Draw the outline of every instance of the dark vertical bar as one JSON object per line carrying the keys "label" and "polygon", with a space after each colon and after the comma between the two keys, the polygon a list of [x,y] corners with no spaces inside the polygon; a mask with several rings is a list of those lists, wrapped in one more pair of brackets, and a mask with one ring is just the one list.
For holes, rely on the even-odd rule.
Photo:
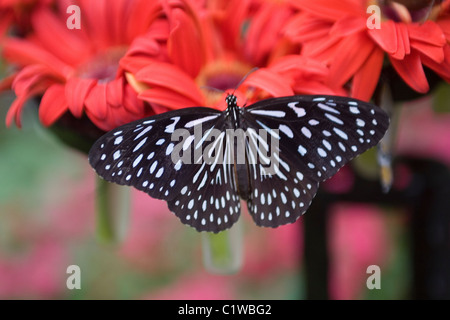
{"label": "dark vertical bar", "polygon": [[320,300],[329,299],[328,290],[328,258],[327,217],[327,201],[321,201],[319,193],[308,211],[303,217],[304,225],[304,252],[305,284],[306,299]]}
{"label": "dark vertical bar", "polygon": [[414,209],[412,216],[411,230],[412,268],[412,299],[450,299],[450,172],[446,166],[432,161],[420,161],[416,169],[420,172],[421,180],[424,186],[424,190],[421,195],[419,203]]}

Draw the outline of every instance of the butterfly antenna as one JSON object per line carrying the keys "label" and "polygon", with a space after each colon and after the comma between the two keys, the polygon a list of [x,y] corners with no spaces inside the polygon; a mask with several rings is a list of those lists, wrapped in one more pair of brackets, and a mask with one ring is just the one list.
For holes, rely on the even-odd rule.
{"label": "butterfly antenna", "polygon": [[208,86],[200,86],[201,89],[205,89],[218,92],[223,94],[225,91],[214,87]]}
{"label": "butterfly antenna", "polygon": [[233,96],[235,92],[249,76],[254,72],[260,68],[257,67],[252,68],[248,73],[247,71],[247,73],[239,82],[236,86],[233,91]]}

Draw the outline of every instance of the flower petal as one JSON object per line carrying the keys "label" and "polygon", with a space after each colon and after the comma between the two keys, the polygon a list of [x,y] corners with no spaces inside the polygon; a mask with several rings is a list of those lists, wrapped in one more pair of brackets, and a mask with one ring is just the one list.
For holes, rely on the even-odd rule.
{"label": "flower petal", "polygon": [[7,113],[5,122],[7,127],[11,126],[14,120],[17,126],[17,127],[21,128],[21,114],[26,101],[30,98],[36,95],[42,93],[43,89],[39,84],[38,86],[30,87],[29,90],[23,92],[23,94],[17,95],[17,97],[11,105]]}
{"label": "flower petal", "polygon": [[63,75],[73,73],[73,68],[59,60],[58,58],[49,52],[29,41],[23,40],[21,39],[9,38],[3,41],[3,55],[8,62],[19,64],[21,66],[26,66],[34,64],[41,64],[45,66],[52,72],[56,74]]}
{"label": "flower petal", "polygon": [[428,20],[422,24],[408,24],[409,36],[411,40],[415,40],[426,43],[432,45],[441,47],[445,45],[446,41],[445,35],[443,29],[439,25],[432,21]]}
{"label": "flower petal", "polygon": [[178,92],[170,90],[166,88],[154,87],[143,92],[139,94],[139,98],[149,102],[152,104],[154,103],[162,105],[167,107],[171,109],[178,109],[195,106],[203,106],[205,103],[195,101],[191,99],[187,96],[183,95]]}
{"label": "flower petal", "polygon": [[421,60],[419,54],[414,51],[410,54],[405,56],[403,60],[398,60],[390,57],[390,61],[393,66],[397,72],[406,83],[413,89],[421,93],[425,93],[429,91],[429,86],[423,69]]}
{"label": "flower petal", "polygon": [[122,90],[122,104],[125,110],[129,113],[135,116],[136,115],[144,115],[145,113],[145,102],[138,98],[138,93],[133,89],[131,85],[125,84],[124,83]]}
{"label": "flower petal", "polygon": [[65,97],[65,89],[64,85],[59,84],[55,84],[48,88],[45,93],[41,101],[39,108],[39,117],[44,126],[49,126],[53,124],[57,120],[68,110],[68,106]]}
{"label": "flower petal", "polygon": [[351,96],[361,100],[368,101],[371,99],[376,87],[381,73],[383,62],[384,56],[384,52],[380,48],[376,47],[369,56],[366,61],[361,67],[355,74],[352,81],[352,87]]}
{"label": "flower petal", "polygon": [[309,14],[297,14],[290,20],[287,23],[283,29],[283,33],[294,42],[301,42],[322,38],[322,39],[327,37],[330,31],[332,25],[331,23],[317,18]]}
{"label": "flower petal", "polygon": [[392,55],[393,58],[401,60],[406,56],[404,55],[410,54],[410,45],[408,31],[407,25],[403,23],[397,23],[396,25],[397,41],[397,50]]}
{"label": "flower petal", "polygon": [[122,77],[115,79],[107,83],[106,84],[106,96],[108,104],[112,107],[117,107],[122,106],[124,92],[123,94],[124,88],[124,79],[125,78]]}
{"label": "flower petal", "polygon": [[85,105],[85,100],[88,95],[93,87],[97,84],[97,81],[93,79],[88,79],[72,78],[67,81],[65,88],[65,96],[67,100],[68,106],[71,112],[75,117],[80,118],[82,115],[83,109]]}
{"label": "flower petal", "polygon": [[368,29],[368,33],[375,42],[386,52],[390,54],[397,52],[398,44],[396,25],[391,19],[382,23],[380,29]]}
{"label": "flower petal", "polygon": [[290,84],[292,81],[287,80],[286,78],[275,72],[274,72],[267,68],[263,68],[257,70],[249,75],[244,82],[243,85],[250,86],[263,90],[271,95],[275,97],[293,95],[294,93]]}
{"label": "flower petal", "polygon": [[444,51],[443,47],[434,46],[424,42],[411,40],[411,46],[422,54],[437,62],[438,63],[440,63],[444,61]]}
{"label": "flower petal", "polygon": [[195,22],[183,11],[178,9],[175,9],[172,14],[175,21],[168,40],[167,46],[169,55],[174,64],[178,66],[192,77],[196,77],[197,76],[204,59],[203,43],[201,37],[200,30],[196,26]]}
{"label": "flower petal", "polygon": [[203,97],[202,93],[191,77],[175,66],[164,62],[152,62],[146,67],[136,73],[136,79],[149,85],[150,87],[155,86],[169,89],[169,91],[174,91],[182,95],[186,96],[187,99],[195,103],[194,105],[200,105],[203,101]]}
{"label": "flower petal", "polygon": [[342,0],[338,1],[320,0],[296,0],[290,2],[301,10],[307,11],[313,14],[332,21],[335,21],[339,19],[343,16],[351,15],[356,16],[361,16],[361,12],[365,14],[366,9],[363,3],[366,1],[352,0]]}
{"label": "flower petal", "polygon": [[50,52],[62,61],[68,64],[73,65],[81,61],[90,54],[90,48],[86,46],[86,39],[82,37],[82,30],[69,30],[64,22],[56,17],[49,9],[40,9],[32,17],[33,27],[40,46]]}
{"label": "flower petal", "polygon": [[365,62],[373,50],[375,45],[365,32],[358,32],[360,33],[353,34],[345,38],[341,41],[334,60],[331,62],[329,82],[332,86],[342,86],[357,72]]}
{"label": "flower petal", "polygon": [[445,80],[445,81],[450,82],[450,45],[446,45],[443,49],[444,53],[444,59],[442,62],[438,63],[434,60],[431,59],[426,56],[421,56],[422,63],[433,70]]}
{"label": "flower petal", "polygon": [[97,83],[97,85],[92,87],[90,91],[87,95],[85,101],[85,105],[86,111],[88,111],[98,119],[106,119],[108,112],[108,105],[106,95],[106,84],[101,84]]}
{"label": "flower petal", "polygon": [[366,19],[365,19],[361,17],[354,17],[350,16],[348,17],[344,17],[336,22],[332,27],[329,34],[343,37],[359,31],[364,30],[367,28],[366,23]]}

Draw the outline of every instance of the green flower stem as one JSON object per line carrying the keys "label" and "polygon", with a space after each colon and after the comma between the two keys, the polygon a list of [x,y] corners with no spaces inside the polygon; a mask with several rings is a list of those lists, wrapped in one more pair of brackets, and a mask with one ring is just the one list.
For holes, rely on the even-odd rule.
{"label": "green flower stem", "polygon": [[109,244],[119,242],[124,238],[128,222],[128,218],[130,203],[130,192],[128,188],[116,184],[110,183],[96,176],[97,190],[96,206],[97,214],[97,229],[96,231],[99,241]]}
{"label": "green flower stem", "polygon": [[239,220],[232,228],[216,234],[209,232],[202,232],[203,262],[206,270],[212,273],[223,274],[229,274],[237,272],[241,268],[242,262],[242,228]]}

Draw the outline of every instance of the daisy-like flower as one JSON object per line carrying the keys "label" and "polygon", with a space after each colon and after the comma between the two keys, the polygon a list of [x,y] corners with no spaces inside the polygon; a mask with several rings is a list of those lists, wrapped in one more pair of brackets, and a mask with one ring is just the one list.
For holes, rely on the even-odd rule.
{"label": "daisy-like flower", "polygon": [[450,17],[449,13],[450,1],[410,0],[383,1],[367,0],[317,0],[313,1],[301,0],[293,0],[292,3],[303,10],[286,25],[285,32],[290,39],[303,45],[303,54],[316,58],[329,64],[330,68],[329,84],[341,86],[351,82],[351,96],[365,100],[370,99],[377,85],[386,56],[392,66],[405,83],[419,93],[428,93],[429,87],[423,66],[431,69],[448,82],[450,78]]}
{"label": "daisy-like flower", "polygon": [[[150,103],[154,108],[163,107],[173,109],[195,106],[207,106],[221,109],[225,107],[224,91],[236,89],[235,93],[242,104],[248,104],[264,98],[291,95],[297,93],[335,93],[340,90],[331,91],[324,83],[328,70],[325,64],[298,55],[299,46],[291,42],[281,34],[282,27],[287,19],[293,15],[295,10],[285,2],[244,0],[240,1],[211,1],[207,2],[187,0],[165,2],[164,11],[167,17],[167,34],[160,34],[159,38],[153,33],[146,34],[135,41],[127,56],[121,60],[121,65],[127,72],[127,79],[139,93],[140,98]],[[245,82],[237,88],[243,78]],[[255,68],[259,69],[250,73]]]}
{"label": "daisy-like flower", "polygon": [[[158,24],[161,8],[158,2],[142,0],[117,0],[113,1],[101,0],[92,1],[88,0],[66,1],[62,0],[57,2],[59,11],[55,12],[47,6],[35,11],[31,17],[32,32],[24,38],[6,38],[3,43],[3,56],[7,62],[15,64],[19,69],[13,77],[12,87],[17,97],[8,111],[6,122],[9,127],[14,121],[19,127],[21,114],[24,104],[31,97],[42,96],[39,109],[40,121],[47,126],[52,124],[69,111],[75,118],[81,118],[84,114],[98,127],[103,130],[109,130],[121,124],[153,114],[153,110],[141,100],[127,82],[123,72],[119,67],[119,61],[125,54],[129,46],[136,37],[145,33],[151,25]],[[79,5],[81,12],[81,29],[68,29],[67,20],[69,16],[66,12],[67,6],[72,4]]]}

